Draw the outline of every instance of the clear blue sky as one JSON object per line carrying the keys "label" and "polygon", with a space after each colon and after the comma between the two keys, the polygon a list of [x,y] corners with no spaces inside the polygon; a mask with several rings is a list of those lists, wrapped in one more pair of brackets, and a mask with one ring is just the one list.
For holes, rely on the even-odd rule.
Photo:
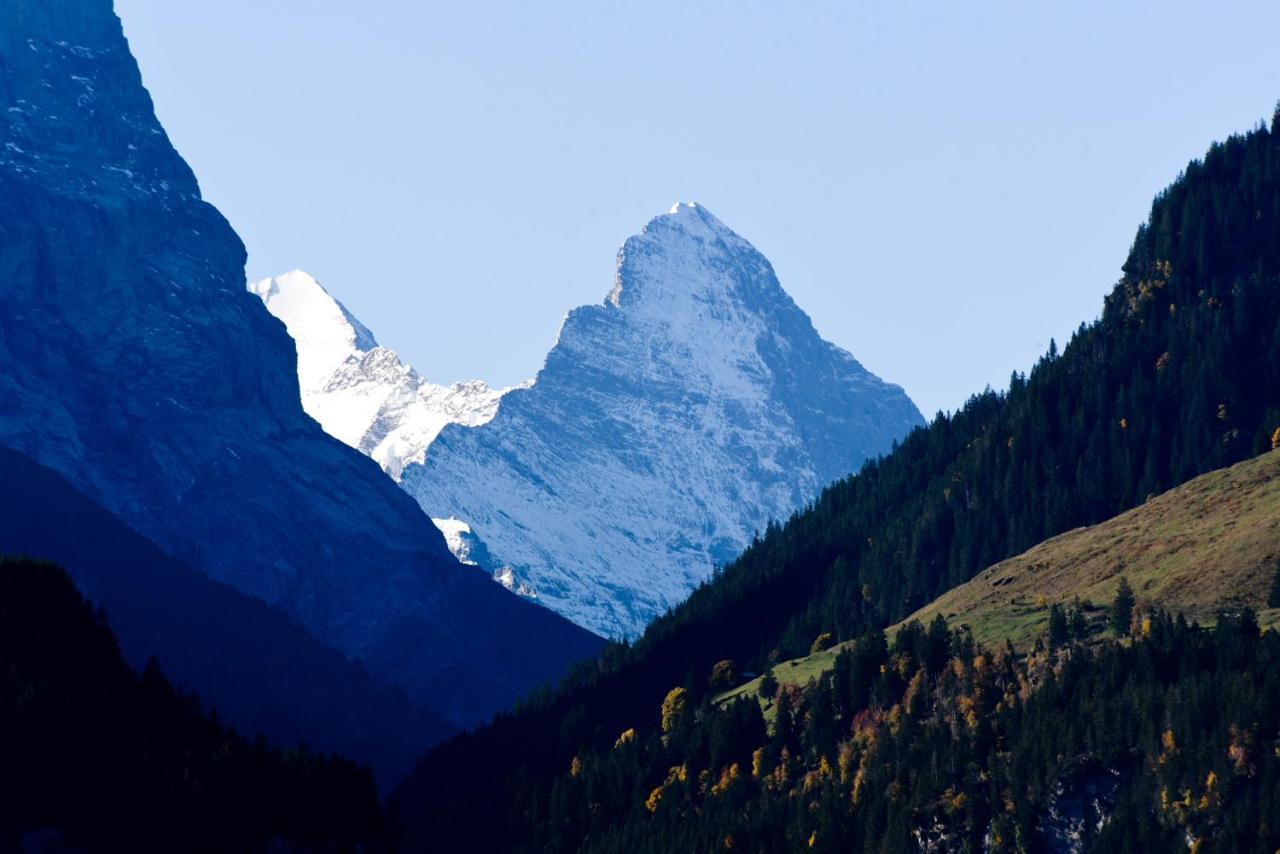
{"label": "clear blue sky", "polygon": [[205,3],[117,0],[117,7],[165,126],[200,178],[206,196],[226,214],[249,248],[248,274],[255,278],[299,267],[313,273],[387,344],[432,379],[512,383],[535,373],[570,307],[604,299],[620,242],[676,200],[698,200],[764,252],[823,334],[908,391],[927,414],[955,407],[986,384],[997,387],[1098,310],[1153,196],[1212,141],[1268,118],[1280,92],[1280,4],[1151,2],[995,3],[707,2],[439,3],[416,0],[222,0]]}

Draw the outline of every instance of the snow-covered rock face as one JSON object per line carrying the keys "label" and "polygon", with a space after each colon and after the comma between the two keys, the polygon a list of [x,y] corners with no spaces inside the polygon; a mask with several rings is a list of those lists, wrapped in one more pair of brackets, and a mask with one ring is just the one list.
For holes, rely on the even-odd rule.
{"label": "snow-covered rock face", "polygon": [[429,519],[374,464],[327,436],[300,407],[294,343],[244,288],[244,246],[218,211],[203,201],[194,175],[173,148],[158,121],[109,0],[6,0],[0,4],[0,209],[0,442],[65,475],[77,489],[185,563],[285,611],[326,645],[361,659],[374,675],[399,683],[414,697],[459,720],[473,721],[557,674],[596,644],[585,632],[497,587],[479,570],[458,565]]}
{"label": "snow-covered rock face", "polygon": [[822,340],[807,317],[782,289],[767,259],[698,204],[679,204],[626,242],[619,255],[615,285],[603,304],[572,310],[534,385],[507,393],[494,419],[478,427],[447,426],[439,433],[423,461],[405,467],[400,484],[433,516],[460,519],[487,548],[496,577],[511,589],[524,591],[583,626],[612,637],[635,637],[651,619],[682,599],[717,566],[731,561],[770,520],[784,520],[832,481],[851,472],[924,420],[904,392],[869,373],[849,353]]}
{"label": "snow-covered rock face", "polygon": [[481,568],[490,573],[493,579],[513,593],[528,598],[537,599],[536,592],[518,578],[511,567],[497,562],[484,544],[465,522],[455,518],[437,519],[431,520],[444,536],[447,544],[454,555],[463,563]]}
{"label": "snow-covered rock face", "polygon": [[284,323],[296,345],[298,374],[303,408],[331,435],[373,457],[387,473],[397,480],[406,464],[423,461],[425,450],[447,423],[477,426],[494,418],[500,398],[511,389],[493,389],[480,380],[446,386],[430,382],[402,363],[394,352],[379,345],[367,328],[308,274],[296,271],[249,284],[249,290],[261,298],[269,311]]}

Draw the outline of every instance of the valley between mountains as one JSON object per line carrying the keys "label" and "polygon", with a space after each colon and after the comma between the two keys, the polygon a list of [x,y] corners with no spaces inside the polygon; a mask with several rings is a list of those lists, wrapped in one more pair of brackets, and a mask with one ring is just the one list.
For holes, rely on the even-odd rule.
{"label": "valley between mountains", "polygon": [[11,0],[0,9],[0,566],[0,851],[468,851],[535,852],[1277,851],[1280,836],[1280,115],[1214,145],[1157,194],[1097,315],[1027,369],[927,423],[905,392],[820,335],[759,250],[699,203],[678,203],[624,239],[600,301],[568,310],[546,359],[511,388],[432,376],[432,365],[408,366],[338,299],[366,282],[319,282],[300,270],[246,283],[244,245],[167,138],[110,0]]}

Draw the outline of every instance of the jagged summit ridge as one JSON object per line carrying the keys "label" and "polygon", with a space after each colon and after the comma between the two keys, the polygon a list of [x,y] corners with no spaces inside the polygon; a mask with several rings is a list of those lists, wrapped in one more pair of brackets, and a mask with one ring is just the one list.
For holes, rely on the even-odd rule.
{"label": "jagged summit ridge", "polygon": [[598,633],[630,637],[746,546],[752,534],[774,519],[784,519],[833,480],[849,472],[924,420],[902,390],[870,374],[849,353],[821,339],[809,319],[783,290],[766,258],[698,203],[681,203],[653,219],[619,251],[614,286],[602,303],[572,310],[533,387],[509,392],[492,421],[474,428],[444,427],[423,462],[405,467],[401,483],[431,515],[464,521],[504,572],[505,583],[532,591],[547,605]]}
{"label": "jagged summit ridge", "polygon": [[476,426],[492,419],[502,396],[511,389],[494,389],[479,380],[445,386],[427,380],[401,361],[395,352],[379,345],[371,332],[311,276],[297,269],[288,273],[248,284],[249,291],[260,297],[269,312],[283,322],[295,342],[301,399],[304,409],[331,435],[371,456],[396,480],[407,463],[421,462],[428,447],[446,423]]}

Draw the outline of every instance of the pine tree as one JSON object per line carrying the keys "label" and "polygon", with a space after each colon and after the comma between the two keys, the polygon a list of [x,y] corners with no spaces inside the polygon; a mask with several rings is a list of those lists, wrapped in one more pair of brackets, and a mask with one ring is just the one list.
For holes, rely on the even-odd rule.
{"label": "pine tree", "polygon": [[1111,608],[1111,625],[1118,636],[1123,636],[1128,633],[1136,600],[1132,589],[1126,577],[1121,577],[1116,595]]}
{"label": "pine tree", "polygon": [[943,668],[951,655],[951,635],[945,618],[939,612],[931,622],[926,637],[925,665],[930,673],[939,673]]}
{"label": "pine tree", "polygon": [[1077,601],[1073,606],[1070,613],[1070,628],[1072,638],[1077,641],[1083,641],[1087,639],[1089,632],[1087,620],[1085,616],[1085,609],[1083,605]]}
{"label": "pine tree", "polygon": [[1061,605],[1055,603],[1049,607],[1049,645],[1052,650],[1066,645],[1070,639],[1070,629],[1066,612]]}
{"label": "pine tree", "polygon": [[1280,607],[1280,560],[1277,560],[1274,574],[1267,601],[1268,607]]}

